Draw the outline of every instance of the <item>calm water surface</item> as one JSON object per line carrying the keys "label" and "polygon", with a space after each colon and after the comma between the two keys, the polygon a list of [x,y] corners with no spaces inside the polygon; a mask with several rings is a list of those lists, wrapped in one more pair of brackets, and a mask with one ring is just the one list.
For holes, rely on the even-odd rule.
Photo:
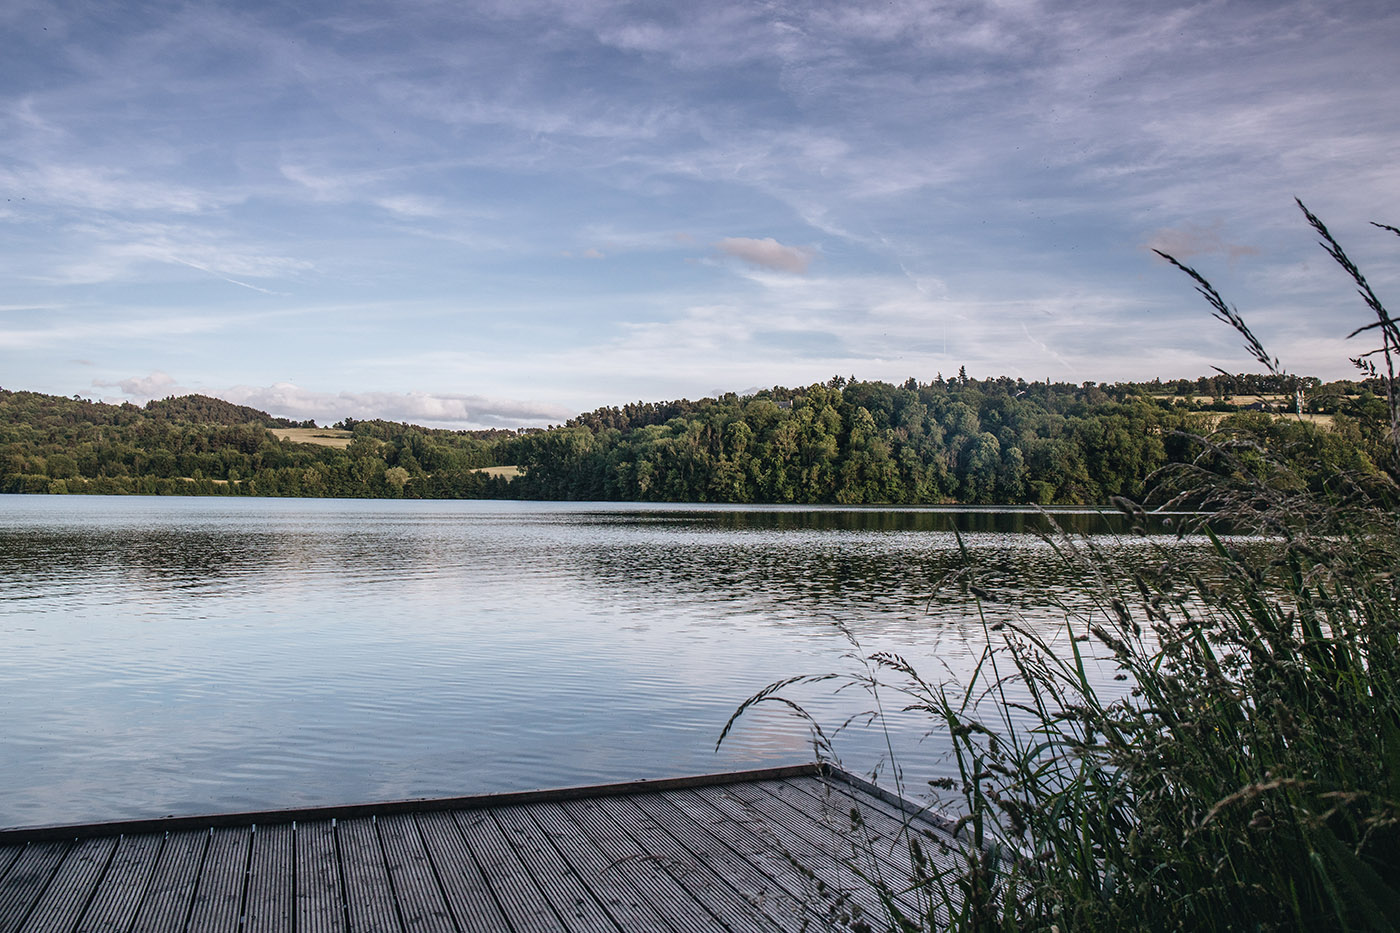
{"label": "calm water surface", "polygon": [[[1039,517],[1013,511],[896,510],[616,504],[1,496],[0,524],[0,826],[467,794],[795,763],[813,758],[808,729],[776,708],[748,718],[717,753],[715,738],[737,704],[770,681],[789,675],[854,669],[836,622],[845,623],[866,650],[900,650],[935,680],[964,671],[984,638],[971,606],[953,587],[930,600],[932,582],[958,564],[957,526],[984,583],[1003,593],[1047,593],[1070,599],[1079,585],[1032,531]],[[900,724],[894,739],[907,768],[921,778],[942,772],[941,744],[914,719]],[[869,770],[883,753],[883,738],[868,730],[851,730],[837,744],[847,766]],[[869,703],[855,692],[833,698],[824,691],[803,694],[821,719],[832,723]],[[1059,520],[1088,534],[1112,524],[1095,515],[1065,513]],[[1063,615],[1029,612],[1051,630],[1063,624]]]}

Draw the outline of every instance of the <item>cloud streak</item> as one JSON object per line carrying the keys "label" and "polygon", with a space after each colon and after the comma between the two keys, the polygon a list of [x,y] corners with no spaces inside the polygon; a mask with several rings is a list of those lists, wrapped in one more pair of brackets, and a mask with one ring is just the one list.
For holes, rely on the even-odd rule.
{"label": "cloud streak", "polygon": [[806,274],[815,251],[808,247],[787,246],[770,237],[761,239],[741,237],[729,237],[719,241],[716,245],[720,252],[759,267],[797,274]]}
{"label": "cloud streak", "polygon": [[455,428],[480,428],[538,426],[548,423],[561,423],[574,413],[555,406],[529,401],[421,391],[399,392],[324,392],[307,389],[292,383],[278,383],[270,386],[234,386],[216,391],[219,397],[296,420],[314,419],[327,424],[351,417],[358,419],[381,419]]}
{"label": "cloud streak", "polygon": [[353,417],[433,417],[445,424],[537,423],[594,405],[850,373],[886,378],[1020,365],[1095,381],[1128,375],[1124,359],[1188,377],[1233,360],[1230,340],[1201,327],[1190,288],[1142,248],[1151,245],[1196,262],[1240,308],[1321,376],[1350,374],[1331,337],[1356,317],[1291,206],[1298,194],[1335,227],[1380,289],[1400,285],[1400,266],[1389,243],[1373,245],[1365,220],[1400,221],[1400,116],[1391,100],[1400,81],[1400,10],[1384,4],[1167,2],[1148,15],[1108,0],[760,4],[731,0],[680,7],[552,0],[282,5],[256,0],[237,6],[146,6],[109,18],[66,6],[8,8],[7,84],[1,89],[0,276],[7,308],[0,332],[8,383],[71,394],[92,380],[72,359],[94,360],[102,373],[178,373],[191,386],[239,386],[312,417],[335,400]]}

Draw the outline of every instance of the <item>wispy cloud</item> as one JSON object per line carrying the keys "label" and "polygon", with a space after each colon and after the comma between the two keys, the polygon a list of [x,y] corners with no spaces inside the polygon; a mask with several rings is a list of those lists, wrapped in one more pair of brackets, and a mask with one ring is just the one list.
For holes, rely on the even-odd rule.
{"label": "wispy cloud", "polygon": [[59,260],[57,267],[47,272],[41,269],[31,272],[60,282],[99,283],[140,275],[139,266],[152,263],[183,266],[204,272],[239,286],[270,294],[278,293],[243,280],[250,278],[284,280],[296,277],[314,268],[308,260],[270,254],[259,244],[239,241],[222,234],[184,223],[111,221],[101,217],[93,222],[68,225],[65,229],[71,239],[70,252],[78,254]]}
{"label": "wispy cloud", "polygon": [[741,237],[729,237],[718,242],[716,246],[723,253],[760,267],[798,274],[806,273],[815,252],[811,247],[797,247],[785,245],[770,237],[760,239]]}
{"label": "wispy cloud", "polygon": [[412,218],[433,217],[440,216],[444,212],[441,204],[429,198],[411,195],[397,195],[378,198],[375,203],[386,210],[392,213]]}
{"label": "wispy cloud", "polygon": [[[1380,4],[1177,2],[1142,11],[1106,0],[758,4],[739,0],[649,8],[604,0],[497,0],[288,6],[255,1],[231,6],[134,7],[113,18],[82,7],[20,3],[0,10],[11,37],[0,99],[0,284],[7,290],[0,346],[13,350],[5,379],[86,388],[93,374],[66,361],[96,359],[105,374],[182,372],[181,385],[347,386],[358,378],[386,389],[351,401],[408,416],[529,418],[589,404],[850,373],[895,377],[1018,365],[1084,379],[1114,378],[1129,364],[1204,371],[1234,346],[1201,331],[1189,288],[1142,249],[1149,244],[1203,264],[1281,343],[1323,366],[1329,330],[1352,313],[1313,278],[1322,262],[1290,202],[1300,195],[1354,244],[1378,288],[1400,281],[1392,243],[1370,248],[1364,220],[1400,221],[1400,114],[1391,103],[1400,80],[1400,10]],[[425,360],[447,347],[463,354],[459,367],[353,369],[363,359]],[[493,396],[547,400],[536,407],[492,403]],[[1346,375],[1345,354],[1320,374]],[[281,388],[289,405],[311,390]]]}
{"label": "wispy cloud", "polygon": [[336,393],[312,390],[286,382],[260,387],[239,385],[215,391],[218,396],[237,403],[265,410],[274,415],[300,420],[313,418],[322,423],[331,423],[346,418],[395,420],[434,426],[472,427],[476,428],[505,427],[561,422],[574,413],[556,406],[520,400],[417,391],[403,392],[344,391]]}
{"label": "wispy cloud", "polygon": [[238,201],[240,195],[214,192],[184,185],[150,181],[132,177],[125,173],[96,166],[51,164],[21,168],[0,169],[0,188],[33,203],[108,212],[121,212],[194,214]]}

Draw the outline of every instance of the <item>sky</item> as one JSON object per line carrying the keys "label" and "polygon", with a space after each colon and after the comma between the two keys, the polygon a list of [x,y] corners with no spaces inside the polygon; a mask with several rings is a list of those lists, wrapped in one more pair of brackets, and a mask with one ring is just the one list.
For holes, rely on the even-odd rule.
{"label": "sky", "polygon": [[454,428],[545,426],[600,406],[810,384],[839,376],[898,382],[956,374],[1099,383],[1259,370],[1238,339],[1153,249],[1165,249],[1209,277],[1289,372],[1346,379],[1365,338],[1344,339],[1369,313],[1303,221],[1295,197],[1321,216],[1384,297],[1400,304],[1400,239],[1368,222],[1400,222],[1400,6],[1390,1],[1152,3],[987,0],[608,2],[601,0],[440,0],[168,3],[6,0],[0,17],[0,386],[115,402],[201,392],[297,419],[381,418]]}

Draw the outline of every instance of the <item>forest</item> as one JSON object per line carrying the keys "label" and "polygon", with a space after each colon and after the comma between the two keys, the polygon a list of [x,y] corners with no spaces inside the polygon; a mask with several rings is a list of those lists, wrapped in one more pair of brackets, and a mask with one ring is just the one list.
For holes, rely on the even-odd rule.
{"label": "forest", "polygon": [[[206,396],[170,398],[136,406],[0,389],[0,493],[214,495],[403,498],[503,498],[701,502],[841,503],[1101,504],[1118,495],[1141,499],[1158,469],[1202,455],[1202,437],[1220,431],[1254,436],[1274,449],[1295,449],[1313,464],[1304,480],[1321,490],[1336,471],[1375,473],[1385,442],[1385,403],[1368,380],[1322,383],[1314,378],[1218,374],[1197,379],[1114,384],[1030,382],[1004,377],[972,380],[962,371],[952,378],[896,385],[838,377],[805,387],[601,408],[547,429],[455,431],[384,421],[347,419],[335,426],[343,441],[337,446],[277,437],[275,429],[314,427]],[[516,478],[482,471],[493,466],[518,466]]]}

